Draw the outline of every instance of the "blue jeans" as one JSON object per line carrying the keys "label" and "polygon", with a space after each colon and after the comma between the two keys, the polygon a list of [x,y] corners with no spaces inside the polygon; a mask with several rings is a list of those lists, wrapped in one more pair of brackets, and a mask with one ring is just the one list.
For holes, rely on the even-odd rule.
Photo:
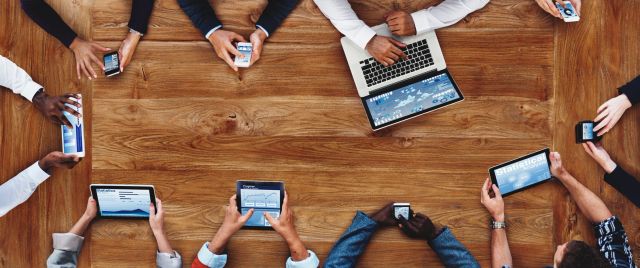
{"label": "blue jeans", "polygon": [[[355,267],[359,256],[363,253],[373,234],[379,225],[365,214],[364,212],[358,211],[347,230],[342,235],[331,250],[324,264],[324,268],[345,267]],[[434,239],[428,242],[432,248],[446,267],[468,267],[479,268],[480,266],[473,256],[455,237],[447,227]]]}

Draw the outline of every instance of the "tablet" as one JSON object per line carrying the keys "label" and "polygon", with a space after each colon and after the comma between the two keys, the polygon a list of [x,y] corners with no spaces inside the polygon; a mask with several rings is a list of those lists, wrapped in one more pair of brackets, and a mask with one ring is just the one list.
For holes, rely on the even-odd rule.
{"label": "tablet", "polygon": [[518,192],[549,180],[552,176],[550,170],[550,161],[549,156],[550,152],[548,148],[546,148],[541,150],[502,164],[493,167],[489,169],[492,182],[497,185],[502,195],[505,196]]}
{"label": "tablet", "polygon": [[268,213],[273,217],[278,219],[284,198],[284,183],[277,181],[237,181],[237,193],[236,197],[238,210],[243,215],[253,208],[254,212],[251,218],[244,225],[245,228],[265,229],[271,229],[271,226],[263,215],[264,211]]}
{"label": "tablet", "polygon": [[113,184],[92,184],[90,187],[92,195],[97,204],[98,212],[98,216],[102,218],[118,218],[141,219],[149,219],[149,213],[150,203],[156,205],[155,198],[155,188],[151,185],[135,185]]}

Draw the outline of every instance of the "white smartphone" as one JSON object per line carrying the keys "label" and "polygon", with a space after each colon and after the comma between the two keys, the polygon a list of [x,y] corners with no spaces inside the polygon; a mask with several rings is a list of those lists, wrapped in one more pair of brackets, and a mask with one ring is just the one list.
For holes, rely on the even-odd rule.
{"label": "white smartphone", "polygon": [[252,45],[251,43],[243,42],[238,42],[237,45],[237,50],[244,56],[243,58],[237,57],[235,57],[234,64],[239,67],[245,67],[243,68],[249,67],[251,59],[252,49]]}
{"label": "white smartphone", "polygon": [[[65,125],[61,125],[63,153],[75,155],[79,157],[85,157],[85,141],[84,132],[83,117],[77,117],[65,111],[64,110],[63,114],[72,124],[73,128],[70,128]],[[69,104],[65,104],[65,106],[69,107],[83,115],[83,107],[78,108]],[[69,98],[82,104],[82,97],[78,98],[79,99],[73,98]]]}
{"label": "white smartphone", "polygon": [[563,6],[561,4],[557,2],[555,3],[557,8],[560,12],[565,22],[576,22],[580,20],[580,18],[575,10],[575,9],[572,4],[568,1],[564,1],[565,7],[561,7]]}

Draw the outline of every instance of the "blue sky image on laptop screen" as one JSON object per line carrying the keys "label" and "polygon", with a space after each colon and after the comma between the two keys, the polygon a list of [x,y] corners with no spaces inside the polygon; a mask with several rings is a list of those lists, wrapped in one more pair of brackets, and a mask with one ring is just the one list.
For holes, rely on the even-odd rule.
{"label": "blue sky image on laptop screen", "polygon": [[370,98],[366,102],[375,126],[379,126],[384,124],[431,108],[461,98],[455,89],[453,84],[446,72],[442,74],[426,79],[417,82],[377,96]]}
{"label": "blue sky image on laptop screen", "polygon": [[150,195],[149,190],[144,189],[140,190],[136,189],[96,189],[97,195],[99,202],[101,216],[128,217],[149,217],[150,199]]}
{"label": "blue sky image on laptop screen", "polygon": [[550,178],[551,176],[546,154],[543,152],[528,158],[497,169],[495,171],[495,175],[497,183],[500,189],[501,193],[505,194]]}

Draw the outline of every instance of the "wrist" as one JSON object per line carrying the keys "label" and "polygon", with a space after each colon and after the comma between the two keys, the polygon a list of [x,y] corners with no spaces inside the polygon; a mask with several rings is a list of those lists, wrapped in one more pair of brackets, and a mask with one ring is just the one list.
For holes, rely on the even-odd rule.
{"label": "wrist", "polygon": [[260,28],[259,28],[254,31],[254,32],[261,40],[262,41],[266,40],[267,36],[265,31]]}
{"label": "wrist", "polygon": [[620,94],[617,98],[619,98],[621,99],[623,103],[623,107],[625,110],[631,107],[632,105],[632,104],[629,99],[627,95],[623,93],[624,94]]}
{"label": "wrist", "polygon": [[281,235],[285,241],[289,246],[295,245],[302,242],[296,232],[295,231],[293,232],[281,233]]}
{"label": "wrist", "polygon": [[138,43],[142,36],[140,33],[136,32],[129,32],[126,38],[128,40],[132,42]]}
{"label": "wrist", "polygon": [[95,215],[91,215],[86,213],[85,212],[81,218],[81,220],[83,220],[87,222],[91,222],[95,217]]}
{"label": "wrist", "polygon": [[617,165],[613,160],[609,159],[602,164],[602,166],[605,171],[605,172],[609,174],[613,172],[617,166]]}
{"label": "wrist", "polygon": [[492,216],[493,221],[499,222],[503,222],[505,221],[505,217],[503,212],[502,214],[500,214]]}
{"label": "wrist", "polygon": [[38,161],[38,163],[39,167],[44,171],[48,173],[51,168],[51,163],[50,165],[49,161],[45,160],[45,158],[44,158]]}
{"label": "wrist", "polygon": [[81,39],[80,38],[76,36],[73,40],[72,42],[69,46],[70,49],[75,50],[81,41]]}

